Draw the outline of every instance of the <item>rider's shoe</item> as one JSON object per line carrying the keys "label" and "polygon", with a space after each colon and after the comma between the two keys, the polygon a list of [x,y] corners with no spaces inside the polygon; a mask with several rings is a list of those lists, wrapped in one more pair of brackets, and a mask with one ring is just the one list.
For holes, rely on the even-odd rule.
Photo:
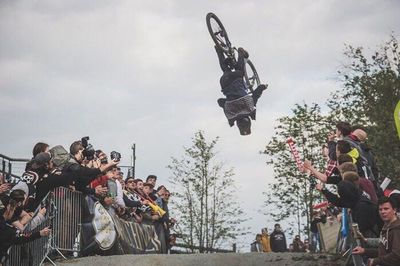
{"label": "rider's shoe", "polygon": [[217,101],[219,106],[222,108],[224,108],[224,106],[226,101],[227,100],[223,98],[219,98]]}
{"label": "rider's shoe", "polygon": [[249,56],[248,52],[241,47],[239,47],[238,49],[238,53],[239,52],[243,53],[244,58],[248,58]]}

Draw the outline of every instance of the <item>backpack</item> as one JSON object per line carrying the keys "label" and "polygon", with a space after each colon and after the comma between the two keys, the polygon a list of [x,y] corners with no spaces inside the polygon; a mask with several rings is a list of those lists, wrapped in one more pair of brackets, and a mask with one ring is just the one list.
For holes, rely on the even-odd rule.
{"label": "backpack", "polygon": [[370,180],[374,183],[377,182],[377,177],[375,177],[374,173],[373,173],[370,160],[371,160],[370,154],[367,154],[367,151],[361,147],[361,143],[350,138],[351,137],[347,137],[343,139],[350,143],[351,147],[357,149],[358,153],[359,153],[359,157],[357,160],[357,165],[361,170],[362,168],[363,175],[361,175]]}
{"label": "backpack", "polygon": [[62,146],[60,145],[56,145],[58,146],[55,146],[49,150],[51,154],[53,163],[57,168],[62,169],[64,168],[71,163],[71,156],[67,150]]}

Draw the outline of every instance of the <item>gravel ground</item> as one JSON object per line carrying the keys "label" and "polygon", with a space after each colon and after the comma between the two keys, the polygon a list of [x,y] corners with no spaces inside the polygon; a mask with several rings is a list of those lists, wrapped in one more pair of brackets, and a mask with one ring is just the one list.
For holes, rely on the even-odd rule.
{"label": "gravel ground", "polygon": [[286,266],[310,266],[319,265],[330,266],[343,265],[344,261],[340,258],[334,255],[297,253],[235,253],[223,254],[221,253],[215,254],[193,254],[185,255],[181,254],[167,255],[129,255],[107,256],[96,256],[57,262],[57,265],[64,266],[69,266],[73,265],[82,266],[114,266],[118,265],[141,266],[184,266],[188,265],[193,266],[244,266],[269,265]]}

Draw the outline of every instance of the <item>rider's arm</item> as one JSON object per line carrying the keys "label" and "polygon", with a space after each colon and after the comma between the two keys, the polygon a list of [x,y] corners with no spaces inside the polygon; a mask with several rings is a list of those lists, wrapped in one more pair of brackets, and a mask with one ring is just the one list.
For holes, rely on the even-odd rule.
{"label": "rider's arm", "polygon": [[222,49],[215,45],[215,49],[218,56],[220,66],[223,72],[225,72],[229,70],[229,69],[225,62],[225,57],[223,52]]}
{"label": "rider's arm", "polygon": [[238,49],[238,57],[237,64],[234,70],[241,71],[244,73],[245,63],[244,59],[247,58],[248,58],[248,53],[241,47],[239,48]]}

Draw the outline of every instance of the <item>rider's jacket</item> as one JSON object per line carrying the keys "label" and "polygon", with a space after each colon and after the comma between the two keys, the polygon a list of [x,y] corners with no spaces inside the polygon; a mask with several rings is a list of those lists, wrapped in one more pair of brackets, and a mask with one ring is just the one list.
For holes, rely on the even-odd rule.
{"label": "rider's jacket", "polygon": [[229,100],[226,101],[224,107],[224,112],[227,118],[230,125],[232,126],[234,125],[234,121],[242,117],[246,117],[250,116],[253,120],[255,120],[256,110],[256,106],[255,108],[253,97],[248,94],[244,96],[234,100],[229,101]]}

